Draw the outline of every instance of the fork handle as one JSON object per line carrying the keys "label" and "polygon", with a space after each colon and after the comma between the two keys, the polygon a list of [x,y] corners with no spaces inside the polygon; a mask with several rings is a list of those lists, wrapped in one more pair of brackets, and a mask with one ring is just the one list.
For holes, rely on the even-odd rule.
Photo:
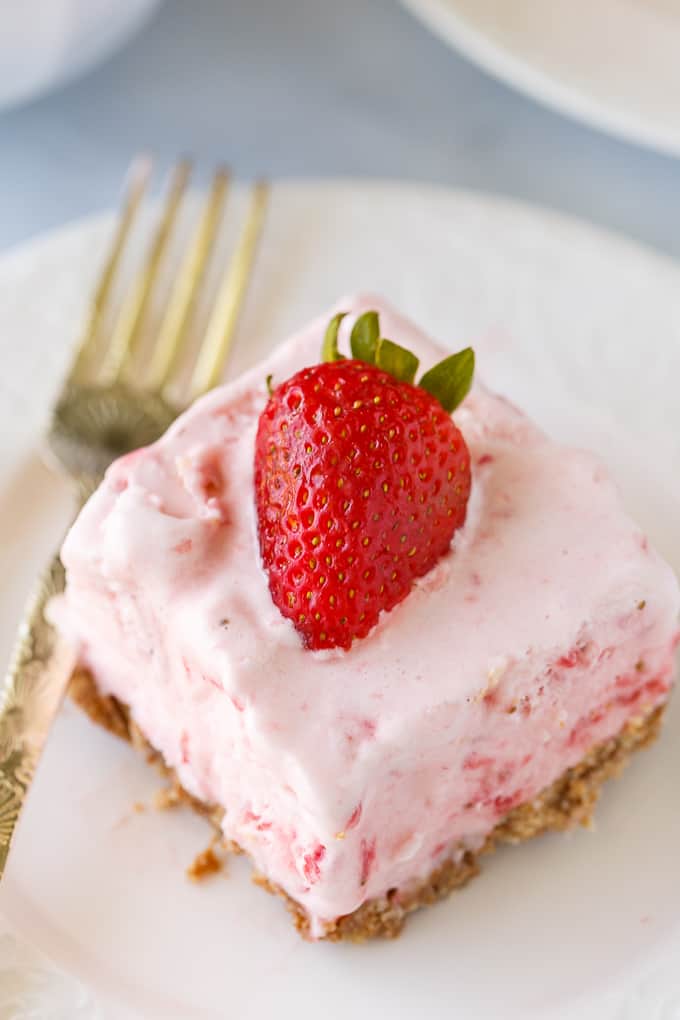
{"label": "fork handle", "polygon": [[76,653],[45,618],[44,611],[49,598],[64,591],[65,577],[63,565],[57,554],[44,571],[28,604],[18,635],[3,689],[0,693],[0,880],[4,872],[14,831],[46,740],[68,685],[75,663]]}

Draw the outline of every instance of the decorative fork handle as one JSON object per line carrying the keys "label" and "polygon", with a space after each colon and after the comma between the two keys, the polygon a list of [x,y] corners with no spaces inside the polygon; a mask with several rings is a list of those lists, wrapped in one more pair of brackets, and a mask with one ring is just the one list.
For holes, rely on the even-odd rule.
{"label": "decorative fork handle", "polygon": [[46,619],[43,611],[50,598],[64,590],[64,569],[57,555],[41,577],[27,607],[19,632],[4,687],[0,692],[0,880],[3,874],[15,828],[47,737],[66,690],[75,662],[75,653]]}

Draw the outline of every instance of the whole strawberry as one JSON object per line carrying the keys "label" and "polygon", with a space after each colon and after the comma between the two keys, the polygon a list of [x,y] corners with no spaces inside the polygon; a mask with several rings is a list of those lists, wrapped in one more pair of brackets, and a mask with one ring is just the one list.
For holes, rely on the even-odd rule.
{"label": "whole strawberry", "polygon": [[255,449],[255,492],[260,549],[274,603],[294,624],[309,649],[349,648],[355,638],[364,638],[375,625],[382,610],[390,610],[408,594],[415,579],[427,573],[448,550],[455,531],[464,523],[470,490],[470,461],[468,449],[450,414],[470,388],[475,358],[470,348],[445,360],[412,385],[419,362],[410,352],[380,337],[377,313],[369,312],[357,319],[351,336],[352,360],[345,360],[337,352],[338,315],[331,321],[324,345],[325,362],[301,371],[275,389],[260,418]]}

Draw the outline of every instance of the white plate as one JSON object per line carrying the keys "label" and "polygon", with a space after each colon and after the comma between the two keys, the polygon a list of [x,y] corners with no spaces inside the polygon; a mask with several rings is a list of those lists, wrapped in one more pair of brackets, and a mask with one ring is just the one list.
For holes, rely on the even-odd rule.
{"label": "white plate", "polygon": [[680,153],[680,0],[570,0],[401,0],[409,9],[449,42],[493,74],[544,103],[585,122],[635,142],[675,154]]}
{"label": "white plate", "polygon": [[[150,1018],[281,1018],[341,1020],[374,1016],[445,1018],[634,1018],[678,1015],[680,992],[676,966],[664,964],[666,955],[680,952],[680,816],[677,787],[680,770],[680,705],[676,699],[663,740],[636,760],[623,781],[606,789],[595,832],[545,838],[485,861],[484,876],[447,902],[414,917],[400,941],[360,947],[304,944],[295,935],[280,903],[250,885],[245,861],[231,862],[228,875],[196,888],[182,872],[207,839],[204,823],[188,814],[134,813],[133,802],[150,798],[158,780],[129,748],[97,730],[68,704],[56,725],[25,814],[1,896],[6,917],[21,937],[90,985],[115,1020],[135,1014]],[[638,248],[557,216],[469,194],[394,185],[350,184],[277,185],[257,271],[231,369],[236,372],[342,293],[356,288],[381,290],[450,346],[475,341],[481,375],[536,415],[552,433],[601,451],[620,481],[630,508],[676,567],[680,566],[678,466],[680,462],[680,274],[675,266]],[[67,490],[41,467],[35,452],[41,426],[83,314],[84,298],[112,225],[106,217],[62,231],[15,252],[0,262],[0,565],[0,657],[6,657],[24,594],[67,517]],[[34,975],[26,980],[47,997],[32,1015],[76,1017],[76,1005],[57,1013],[66,986]],[[8,986],[17,985],[21,951],[14,946]]]}
{"label": "white plate", "polygon": [[23,0],[0,4],[0,108],[25,101],[73,78],[102,61],[132,36],[149,18],[162,0],[45,0]]}

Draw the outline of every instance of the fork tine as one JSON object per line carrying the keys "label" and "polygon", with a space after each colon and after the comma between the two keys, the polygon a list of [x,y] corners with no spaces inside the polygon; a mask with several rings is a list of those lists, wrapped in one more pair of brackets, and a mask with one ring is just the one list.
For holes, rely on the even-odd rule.
{"label": "fork tine", "polygon": [[106,261],[103,267],[92,297],[89,313],[82,336],[75,353],[71,370],[69,374],[71,379],[81,379],[96,340],[112,286],[126,242],[145,192],[152,171],[152,159],[145,155],[134,160],[128,171],[128,180],[116,229]]}
{"label": "fork tine", "polygon": [[132,352],[139,334],[158,273],[192,169],[189,160],[181,160],[173,170],[164,209],[145,261],[124,300],[118,317],[113,329],[111,338],[97,382],[101,385],[113,384],[121,375],[129,356]]}
{"label": "fork tine", "polygon": [[235,251],[220,285],[212,313],[190,382],[190,398],[193,399],[213,387],[219,380],[228,353],[247,288],[269,196],[269,185],[261,180],[253,188],[246,220]]}
{"label": "fork tine", "polygon": [[150,389],[160,391],[167,383],[173,369],[203,277],[205,268],[211,254],[224,207],[229,181],[229,172],[221,167],[216,173],[200,220],[174,284],[152,356],[145,384]]}

